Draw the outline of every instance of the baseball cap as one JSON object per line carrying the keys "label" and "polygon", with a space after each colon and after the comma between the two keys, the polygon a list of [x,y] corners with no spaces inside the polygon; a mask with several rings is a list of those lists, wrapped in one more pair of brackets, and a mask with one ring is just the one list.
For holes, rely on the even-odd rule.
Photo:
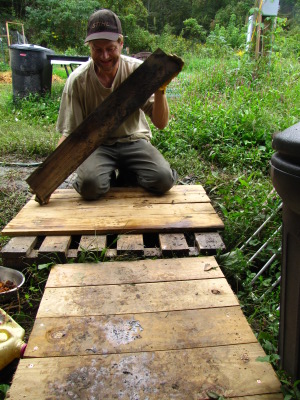
{"label": "baseball cap", "polygon": [[92,40],[105,39],[114,41],[118,40],[119,36],[122,32],[121,23],[117,15],[110,10],[106,9],[101,9],[91,15],[88,22],[87,35],[85,42],[86,43]]}

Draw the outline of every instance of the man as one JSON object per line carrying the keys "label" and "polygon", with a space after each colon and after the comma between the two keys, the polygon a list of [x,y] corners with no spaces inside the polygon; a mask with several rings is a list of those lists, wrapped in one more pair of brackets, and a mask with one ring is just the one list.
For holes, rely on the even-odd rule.
{"label": "man", "polygon": [[[169,190],[176,182],[177,174],[156,148],[150,143],[151,133],[145,114],[149,116],[154,125],[159,129],[163,129],[167,125],[169,116],[169,108],[165,93],[165,88],[160,88],[141,108],[135,112],[94,151],[81,165],[77,171],[77,178],[73,186],[86,200],[93,200],[98,198],[109,190],[111,185],[116,184],[116,170],[119,174],[117,181],[130,179],[147,190],[155,193],[162,194]],[[90,47],[91,58],[88,62],[80,66],[69,76],[63,92],[57,126],[57,130],[63,134],[58,145],[140,65],[141,61],[121,54],[123,46],[123,40],[121,24],[119,18],[111,10],[101,9],[90,16],[88,23],[86,42]]]}

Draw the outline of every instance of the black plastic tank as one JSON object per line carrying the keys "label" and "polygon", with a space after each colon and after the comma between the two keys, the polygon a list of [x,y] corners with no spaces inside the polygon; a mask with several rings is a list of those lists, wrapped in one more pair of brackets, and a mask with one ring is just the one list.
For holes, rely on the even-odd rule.
{"label": "black plastic tank", "polygon": [[282,257],[281,290],[280,317],[279,342],[279,353],[281,360],[281,368],[285,370],[292,378],[295,381],[300,379],[300,122],[273,136],[272,146],[276,151],[271,160],[271,176],[273,184],[283,202],[283,216]]}
{"label": "black plastic tank", "polygon": [[12,76],[13,98],[29,96],[27,94],[38,94],[42,95],[48,92],[51,92],[52,76],[52,66],[50,60],[47,59],[47,55],[55,53],[51,50],[34,44],[14,44],[9,47],[10,55],[10,60],[12,72]]}

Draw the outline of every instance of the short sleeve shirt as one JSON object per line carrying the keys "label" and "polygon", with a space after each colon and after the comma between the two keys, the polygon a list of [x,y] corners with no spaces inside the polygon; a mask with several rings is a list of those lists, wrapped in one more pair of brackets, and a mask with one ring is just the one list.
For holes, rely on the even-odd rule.
{"label": "short sleeve shirt", "polygon": [[[134,58],[121,55],[119,66],[117,73],[111,88],[106,88],[102,85],[97,76],[94,67],[94,63],[92,59],[75,69],[70,75],[67,80],[63,91],[56,128],[61,133],[66,136],[73,132],[80,123],[104,101],[133,71],[141,65],[142,61]],[[129,116],[124,123],[108,137],[104,144],[110,145],[119,142],[137,140],[142,138],[147,140],[151,140],[151,131],[145,115],[146,114],[151,117],[154,99],[152,95],[140,110],[139,109]]]}

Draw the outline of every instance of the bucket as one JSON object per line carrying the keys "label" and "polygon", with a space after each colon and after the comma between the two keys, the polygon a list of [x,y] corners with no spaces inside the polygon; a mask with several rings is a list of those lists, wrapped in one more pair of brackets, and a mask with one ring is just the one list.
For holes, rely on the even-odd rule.
{"label": "bucket", "polygon": [[14,359],[22,357],[26,348],[26,344],[23,340],[25,334],[25,330],[12,319],[5,311],[0,308],[0,371],[14,360]]}
{"label": "bucket", "polygon": [[3,284],[4,284],[8,281],[12,284],[11,288],[9,290],[5,291],[0,290],[0,303],[2,303],[10,301],[17,298],[17,295],[18,291],[24,283],[25,279],[24,275],[20,271],[5,267],[1,266],[0,267],[0,282],[1,288]]}

